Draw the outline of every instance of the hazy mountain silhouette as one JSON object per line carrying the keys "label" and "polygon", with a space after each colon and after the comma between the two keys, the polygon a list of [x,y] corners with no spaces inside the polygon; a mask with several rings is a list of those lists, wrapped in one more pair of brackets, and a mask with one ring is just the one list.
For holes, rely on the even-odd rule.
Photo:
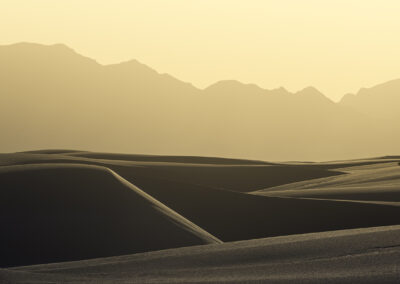
{"label": "hazy mountain silhouette", "polygon": [[400,116],[399,112],[400,102],[400,79],[396,79],[370,88],[362,88],[356,95],[348,94],[342,98],[340,104],[351,107],[361,112],[367,113],[376,117],[394,118],[395,117],[399,118]]}
{"label": "hazy mountain silhouette", "polygon": [[160,74],[135,60],[106,66],[78,54],[68,47],[60,44],[50,46],[28,43],[0,46],[0,128],[2,135],[1,152],[48,148],[69,148],[90,149],[95,151],[188,155],[223,156],[272,160],[309,160],[336,159],[396,153],[400,151],[400,131],[388,114],[395,114],[400,99],[396,92],[400,87],[400,81],[394,81],[369,89],[363,90],[355,96],[348,95],[339,103],[335,103],[311,86],[294,94],[283,89],[265,90],[253,84],[244,84],[237,81],[220,81],[203,90],[198,89],[167,74]]}

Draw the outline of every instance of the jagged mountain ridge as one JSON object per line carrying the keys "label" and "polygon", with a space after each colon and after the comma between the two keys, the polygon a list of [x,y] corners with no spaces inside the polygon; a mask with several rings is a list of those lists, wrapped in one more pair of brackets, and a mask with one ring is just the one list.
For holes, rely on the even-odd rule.
{"label": "jagged mountain ridge", "polygon": [[[100,151],[161,154],[223,156],[272,160],[317,160],[349,158],[399,153],[400,136],[393,133],[399,126],[389,122],[385,116],[368,108],[360,107],[361,103],[347,103],[347,96],[339,103],[334,103],[313,87],[306,88],[296,93],[291,93],[284,89],[265,90],[253,84],[245,84],[232,80],[221,81],[202,90],[166,74],[161,74],[136,60],[110,65],[102,65],[91,59],[80,55],[65,45],[48,46],[28,43],[22,43],[0,47],[0,128],[4,137],[0,151],[5,152],[41,148],[84,148]],[[372,88],[361,92],[381,93]],[[389,104],[395,109],[399,104],[392,100]],[[359,94],[356,101],[363,101],[364,95]]]}

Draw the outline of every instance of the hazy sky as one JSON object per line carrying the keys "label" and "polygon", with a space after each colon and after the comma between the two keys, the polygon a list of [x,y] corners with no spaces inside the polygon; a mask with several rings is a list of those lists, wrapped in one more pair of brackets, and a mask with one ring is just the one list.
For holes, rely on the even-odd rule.
{"label": "hazy sky", "polygon": [[115,63],[134,58],[163,73],[169,73],[182,80],[191,82],[198,87],[204,87],[222,79],[235,79],[248,83],[255,83],[265,88],[275,88],[282,85],[293,92],[311,84],[336,101],[346,92],[356,92],[361,87],[366,87],[400,77],[400,1],[396,0],[185,0],[56,0],[0,0],[0,45],[24,41],[43,43],[65,43],[80,53],[93,58],[102,63]]}

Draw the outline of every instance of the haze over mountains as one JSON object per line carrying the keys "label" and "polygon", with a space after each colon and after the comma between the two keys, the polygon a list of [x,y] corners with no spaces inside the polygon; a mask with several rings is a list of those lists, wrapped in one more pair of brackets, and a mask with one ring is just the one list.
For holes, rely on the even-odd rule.
{"label": "haze over mountains", "polygon": [[0,152],[11,152],[31,149],[62,148],[88,149],[96,151],[209,156],[223,156],[271,160],[318,160],[339,159],[396,154],[400,152],[400,130],[398,109],[400,105],[400,80],[395,80],[367,89],[361,89],[357,95],[346,95],[339,104],[332,102],[312,86],[292,94],[283,88],[266,90],[252,84],[244,84],[237,81],[220,81],[202,90],[165,74],[161,74],[134,60],[118,64],[103,66],[93,60],[80,55],[64,45],[49,46],[27,43],[6,46],[0,46],[0,128],[2,140]]}

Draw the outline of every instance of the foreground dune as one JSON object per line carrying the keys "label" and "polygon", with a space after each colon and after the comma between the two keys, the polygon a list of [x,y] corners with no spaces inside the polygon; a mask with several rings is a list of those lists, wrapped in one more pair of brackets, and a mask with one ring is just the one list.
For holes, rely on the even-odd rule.
{"label": "foreground dune", "polygon": [[288,236],[203,246],[198,246],[116,257],[74,262],[34,266],[0,270],[0,278],[3,283],[24,283],[28,282],[43,283],[55,282],[60,283],[266,283],[398,283],[400,279],[400,225],[376,228],[358,229]]}
{"label": "foreground dune", "polygon": [[[399,157],[391,157],[318,163],[303,162],[269,163],[216,158],[108,154],[66,150],[46,150],[22,153],[0,154],[0,219],[2,231],[0,237],[1,259],[0,283],[48,282],[88,283],[199,283],[203,282],[235,283],[284,282],[307,283],[398,283],[400,252],[400,207],[397,195],[400,184]],[[15,266],[60,262],[35,266],[15,267]],[[68,260],[82,260],[75,262],[64,262]]]}
{"label": "foreground dune", "polygon": [[18,166],[0,166],[0,226],[2,230],[0,237],[0,245],[1,249],[0,266],[10,266],[71,260],[126,254],[154,250],[220,242],[216,238],[148,195],[112,171],[103,167],[71,164],[33,164]]}

